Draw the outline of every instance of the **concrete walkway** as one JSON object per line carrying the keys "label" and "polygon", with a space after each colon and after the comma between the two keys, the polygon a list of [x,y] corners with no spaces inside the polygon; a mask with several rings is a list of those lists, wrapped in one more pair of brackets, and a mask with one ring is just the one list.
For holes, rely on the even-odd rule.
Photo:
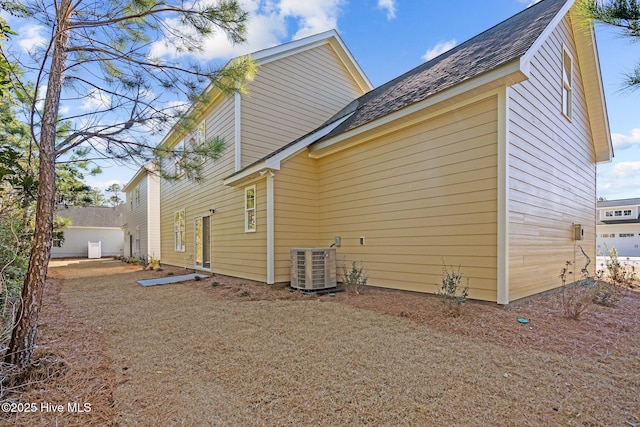
{"label": "concrete walkway", "polygon": [[136,281],[143,286],[151,286],[167,284],[175,283],[192,280],[199,276],[202,279],[209,277],[210,276],[199,274],[189,274],[187,275],[173,276],[169,276],[160,278],[152,279],[140,280]]}

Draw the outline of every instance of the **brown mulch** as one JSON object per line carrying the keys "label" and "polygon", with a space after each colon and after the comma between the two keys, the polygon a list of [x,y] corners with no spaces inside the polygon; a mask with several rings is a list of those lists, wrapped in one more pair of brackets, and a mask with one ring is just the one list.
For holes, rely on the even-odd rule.
{"label": "brown mulch", "polygon": [[640,425],[640,294],[629,291],[614,308],[593,306],[576,321],[564,317],[558,295],[549,295],[505,307],[477,302],[466,303],[456,318],[445,314],[441,300],[430,295],[371,288],[358,295],[348,292],[319,296],[222,276],[176,284],[144,288],[134,283],[137,279],[184,273],[182,269],[165,268],[161,271],[141,271],[139,267],[93,261],[52,269],[41,317],[36,364],[26,387],[7,395],[16,402],[90,403],[91,412],[52,414],[43,411],[4,418],[14,425],[445,425]]}

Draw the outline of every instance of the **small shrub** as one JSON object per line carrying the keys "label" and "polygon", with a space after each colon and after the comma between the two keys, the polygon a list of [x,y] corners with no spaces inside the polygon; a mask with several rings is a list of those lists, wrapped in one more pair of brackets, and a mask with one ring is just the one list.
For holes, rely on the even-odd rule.
{"label": "small shrub", "polygon": [[142,268],[143,270],[147,270],[150,266],[149,260],[146,257],[142,256],[141,258],[140,256],[138,263]]}
{"label": "small shrub", "polygon": [[194,281],[200,281],[202,279],[201,276],[196,275],[194,278]]}
{"label": "small shrub", "polygon": [[621,287],[620,287],[615,284],[601,281],[600,280],[596,286],[595,294],[593,298],[593,302],[599,305],[610,307],[615,307],[620,300],[621,300],[623,296]]}
{"label": "small shrub", "polygon": [[148,261],[150,269],[157,269],[161,266],[161,262],[160,259],[157,259],[152,256],[150,256]]}
{"label": "small shrub", "polygon": [[604,246],[604,251],[606,272],[601,270],[598,274],[603,278],[607,278],[612,281],[616,285],[626,287],[631,287],[638,277],[634,265],[625,264],[621,263],[616,249],[614,248],[609,249],[605,243]]}
{"label": "small shrub", "polygon": [[355,261],[353,261],[351,269],[349,270],[344,266],[342,281],[348,289],[352,289],[356,295],[359,295],[366,285],[367,283],[368,277],[365,273],[362,264]]}
{"label": "small shrub", "polygon": [[562,282],[561,293],[561,303],[564,315],[568,318],[578,320],[580,316],[592,306],[598,290],[595,281],[589,274],[588,267],[591,261],[582,248],[583,247],[579,247],[586,259],[586,264],[581,270],[581,279],[575,281],[575,274],[571,268],[574,264],[570,261],[566,261],[565,267],[561,269],[560,278]]}
{"label": "small shrub", "polygon": [[139,261],[134,257],[129,257],[126,261],[127,263],[131,264],[135,264]]}
{"label": "small shrub", "polygon": [[443,274],[442,283],[436,294],[437,296],[441,297],[449,314],[455,316],[460,315],[461,306],[467,299],[469,291],[468,282],[467,278],[467,286],[463,287],[462,282],[463,277],[459,265],[456,270],[452,265],[449,270],[443,260]]}

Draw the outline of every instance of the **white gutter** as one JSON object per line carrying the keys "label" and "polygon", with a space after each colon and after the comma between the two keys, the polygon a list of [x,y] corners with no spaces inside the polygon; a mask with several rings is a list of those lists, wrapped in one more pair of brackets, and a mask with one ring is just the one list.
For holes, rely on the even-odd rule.
{"label": "white gutter", "polygon": [[275,174],[269,170],[266,177],[266,184],[267,198],[266,202],[267,228],[266,232],[267,248],[267,284],[275,284],[275,234],[274,230],[275,224],[275,218],[274,209],[275,205],[274,200],[274,180]]}
{"label": "white gutter", "polygon": [[235,93],[234,100],[234,114],[235,119],[234,126],[234,142],[235,164],[235,172],[240,171],[242,167],[241,136],[241,96],[239,93]]}
{"label": "white gutter", "polygon": [[498,96],[498,124],[497,145],[498,149],[497,184],[498,197],[497,209],[497,303],[505,305],[509,303],[509,202],[510,197],[509,192],[509,146],[508,141],[510,129],[509,128],[509,101],[510,87],[506,87],[504,91],[499,91]]}

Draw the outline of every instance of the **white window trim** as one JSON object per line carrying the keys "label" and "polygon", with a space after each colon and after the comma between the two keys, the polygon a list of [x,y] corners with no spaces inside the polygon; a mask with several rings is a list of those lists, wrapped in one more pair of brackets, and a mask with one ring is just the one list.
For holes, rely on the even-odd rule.
{"label": "white window trim", "polygon": [[140,187],[138,184],[134,190],[133,200],[134,202],[135,207],[139,207],[140,205]]}
{"label": "white window trim", "polygon": [[[257,197],[256,186],[252,185],[244,188],[244,212],[245,228],[245,232],[257,232]],[[248,207],[248,198],[247,198],[249,191],[253,191],[253,207],[251,208]],[[250,212],[253,212],[253,228],[250,228],[251,221],[249,220]]]}
{"label": "white window trim", "polygon": [[185,172],[183,166],[182,168],[182,163],[184,159],[186,144],[184,140],[180,140],[173,149],[174,153],[173,157],[174,163],[174,173],[176,177],[182,177]]}
{"label": "white window trim", "polygon": [[[185,209],[174,211],[174,252],[186,252],[185,238],[186,230],[186,215]],[[182,224],[177,224],[176,220],[180,214],[182,217]],[[180,242],[178,242],[178,233],[180,233]],[[180,243],[180,245],[177,244]]]}
{"label": "white window trim", "polygon": [[134,251],[135,253],[139,254],[141,251],[140,230],[140,228],[138,225],[135,230],[135,234]]}
{"label": "white window trim", "polygon": [[[574,69],[574,60],[573,56],[566,46],[563,46],[562,57],[562,70],[561,68],[562,75],[561,98],[561,107],[562,113],[568,120],[572,120],[573,104],[573,91]],[[567,57],[570,61],[569,70],[566,70],[567,66],[566,61]],[[567,95],[565,96],[565,90]]]}

